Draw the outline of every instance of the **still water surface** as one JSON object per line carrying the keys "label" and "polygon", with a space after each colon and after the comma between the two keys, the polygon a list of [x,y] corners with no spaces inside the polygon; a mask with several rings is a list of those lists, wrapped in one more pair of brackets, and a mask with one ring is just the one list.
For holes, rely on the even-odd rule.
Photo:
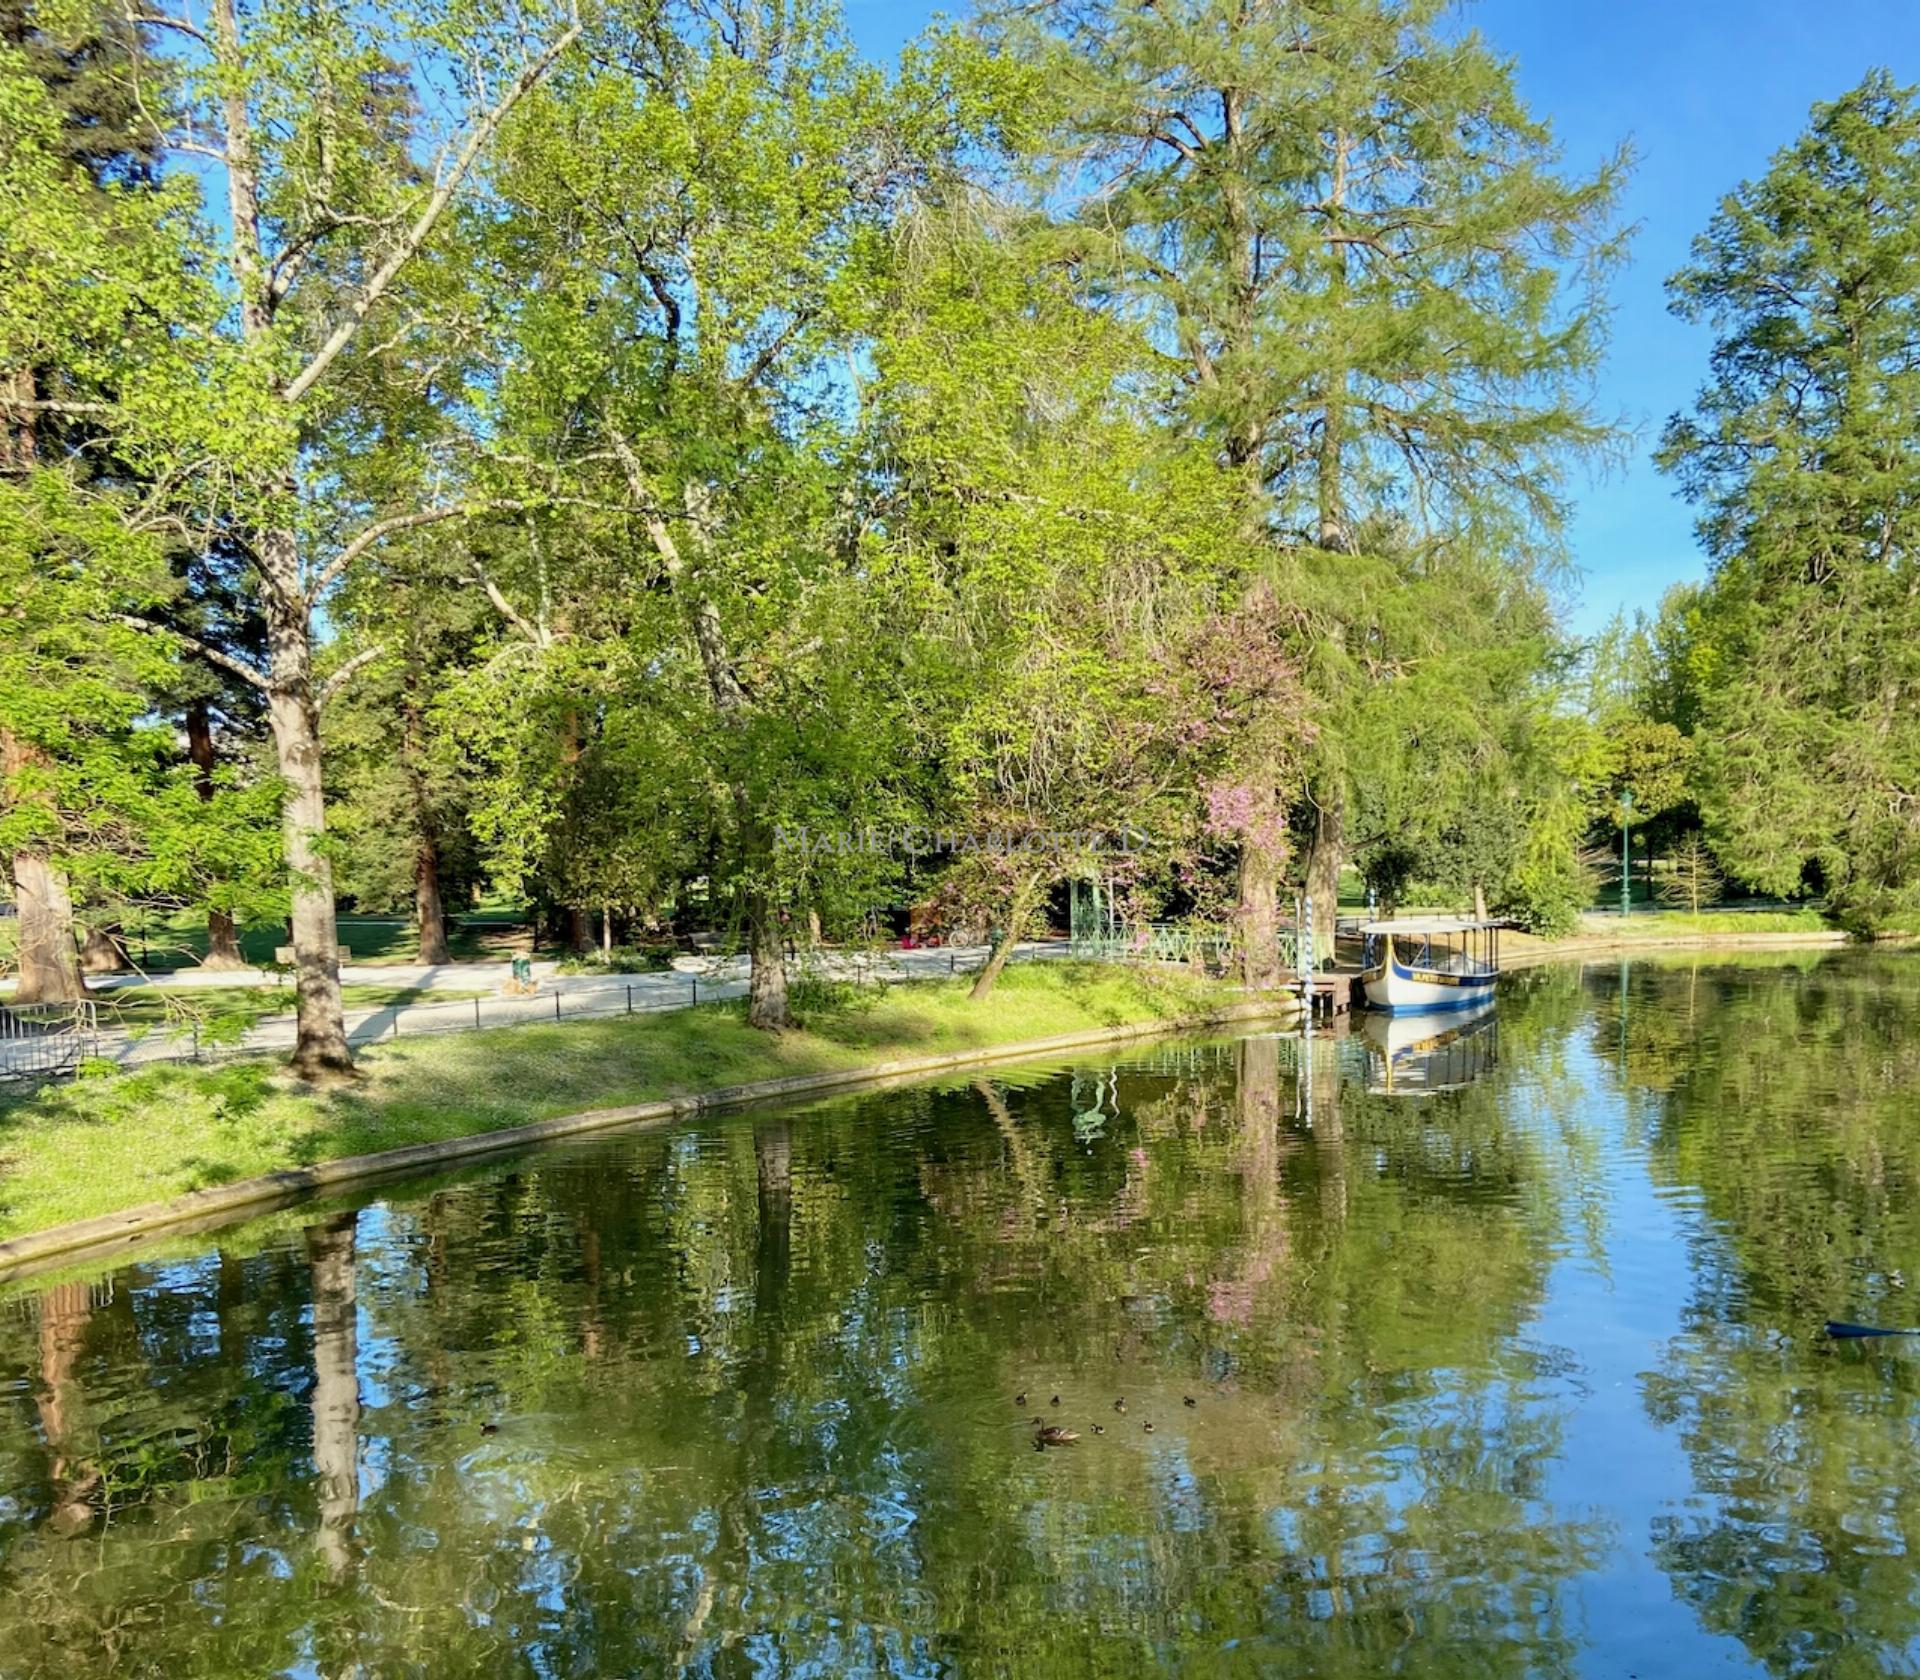
{"label": "still water surface", "polygon": [[[1505,982],[1496,1020],[1444,1045],[1259,1035],[597,1140],[236,1227],[92,1280],[24,1285],[0,1301],[0,1676],[699,1675],[1881,1676],[1920,1673],[1920,1345],[1826,1343],[1825,1317],[1920,1324],[1920,957],[1851,954],[1736,966],[1700,959],[1530,972]],[[1074,1445],[1036,1451],[1033,1416],[1079,1431]]]}

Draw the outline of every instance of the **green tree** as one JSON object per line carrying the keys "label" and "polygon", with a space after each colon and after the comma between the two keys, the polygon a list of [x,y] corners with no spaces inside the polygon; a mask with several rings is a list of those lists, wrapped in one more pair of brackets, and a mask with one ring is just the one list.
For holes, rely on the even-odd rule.
{"label": "green tree", "polygon": [[[159,365],[113,404],[110,421],[122,450],[203,528],[215,521],[244,552],[268,639],[263,667],[204,641],[188,645],[263,695],[283,798],[282,828],[291,899],[298,1027],[292,1066],[312,1079],[351,1073],[340,1001],[332,864],[326,841],[320,714],[326,700],[376,649],[316,677],[317,615],[352,567],[391,535],[469,516],[463,473],[408,432],[421,411],[396,397],[396,367],[411,393],[431,392],[453,356],[433,337],[446,305],[431,256],[443,223],[507,116],[580,35],[578,21],[545,13],[504,17],[485,5],[450,4],[427,15],[274,4],[248,9],[216,0],[204,20],[154,7],[142,22],[177,51],[165,70],[179,110],[161,142],[183,185],[208,171],[223,199],[187,272],[215,278],[210,304],[169,316],[186,367],[168,378]],[[442,417],[473,418],[451,395],[434,405]],[[453,107],[461,114],[443,127],[430,114]]]}
{"label": "green tree", "polygon": [[1690,413],[1669,422],[1659,458],[1702,512],[1697,528],[1713,571],[1691,619],[1691,663],[1700,683],[1698,731],[1702,812],[1719,857],[1735,875],[1775,894],[1823,881],[1835,911],[1852,926],[1872,929],[1914,903],[1920,876],[1920,727],[1911,701],[1920,672],[1920,582],[1913,541],[1920,500],[1920,372],[1911,350],[1920,332],[1920,111],[1913,91],[1878,70],[1838,100],[1815,107],[1807,133],[1777,154],[1764,175],[1730,193],[1668,288],[1675,313],[1716,329],[1711,375]]}
{"label": "green tree", "polygon": [[[787,1024],[782,934],[818,885],[776,841],[782,831],[840,832],[899,821],[893,789],[900,763],[885,567],[874,567],[853,450],[859,362],[877,277],[892,258],[887,230],[898,203],[953,147],[943,110],[859,64],[828,9],[752,5],[668,31],[642,6],[597,20],[590,44],[511,125],[492,237],[507,289],[495,300],[502,353],[501,426],[519,456],[558,468],[518,494],[546,494],[555,482],[622,564],[604,603],[652,653],[643,681],[673,693],[666,714],[685,721],[700,770],[696,809],[717,884],[753,962],[748,1018],[767,1029]],[[523,585],[514,609],[530,619]]]}
{"label": "green tree", "polygon": [[1430,654],[1419,617],[1394,610],[1405,585],[1465,574],[1468,593],[1490,563],[1525,571],[1558,537],[1564,465],[1606,442],[1580,389],[1599,356],[1604,313],[1599,287],[1617,246],[1609,224],[1623,160],[1611,159],[1586,180],[1563,175],[1549,132],[1519,101],[1511,68],[1472,33],[1452,30],[1442,0],[1343,0],[1307,8],[1264,0],[1179,0],[1172,4],[992,8],[983,27],[1009,50],[1051,54],[1044,189],[1050,201],[1073,197],[1074,234],[1106,291],[1149,315],[1180,388],[1178,412],[1261,506],[1246,540],[1279,549],[1278,588],[1299,613],[1309,677],[1325,702],[1312,789],[1308,877],[1320,925],[1330,927],[1346,836],[1346,805],[1364,762],[1354,743],[1369,704],[1392,704],[1407,662]]}
{"label": "green tree", "polygon": [[[1270,594],[1243,601],[1235,499],[1205,456],[1166,438],[1151,399],[1155,357],[1134,327],[1086,305],[1034,219],[989,209],[967,198],[916,218],[873,353],[878,378],[868,396],[872,452],[885,469],[880,510],[896,560],[914,581],[913,707],[939,792],[929,800],[929,821],[1013,836],[1023,850],[970,855],[943,880],[945,901],[998,936],[974,993],[983,998],[1057,882],[1089,873],[1133,891],[1199,846],[1284,855],[1284,815],[1271,796],[1282,764],[1299,753],[1308,720],[1282,617]],[[1244,940],[1251,981],[1270,984],[1276,952],[1270,893],[1260,929]],[[1071,835],[1105,835],[1107,844],[1074,845]]]}

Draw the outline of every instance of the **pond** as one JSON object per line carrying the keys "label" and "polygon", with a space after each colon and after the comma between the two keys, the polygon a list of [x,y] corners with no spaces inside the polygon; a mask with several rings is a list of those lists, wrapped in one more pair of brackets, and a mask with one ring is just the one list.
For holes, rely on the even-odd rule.
{"label": "pond", "polygon": [[[574,1144],[179,1240],[108,1274],[24,1282],[0,1300],[0,1676],[983,1675],[1911,1675],[1920,1663],[1920,1345],[1828,1342],[1825,1318],[1920,1324],[1920,957],[1824,952],[1771,963],[1684,958],[1510,975],[1493,1019],[1385,1040],[1380,1029],[1190,1043]],[[1037,1447],[1035,1417],[1080,1438]]]}

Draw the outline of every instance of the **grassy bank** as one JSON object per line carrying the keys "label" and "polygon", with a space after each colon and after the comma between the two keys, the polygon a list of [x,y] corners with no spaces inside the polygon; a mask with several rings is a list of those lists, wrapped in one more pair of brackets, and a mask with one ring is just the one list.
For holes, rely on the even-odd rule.
{"label": "grassy bank", "polygon": [[1734,936],[1779,933],[1818,933],[1838,931],[1822,912],[1809,906],[1785,909],[1745,911],[1709,910],[1694,914],[1679,910],[1637,910],[1627,917],[1589,913],[1581,917],[1579,930],[1570,939],[1612,938],[1697,938],[1725,935]]}
{"label": "grassy bank", "polygon": [[334,1158],[481,1132],[592,1108],[625,1105],[759,1080],[853,1068],[899,1056],[944,1054],[1112,1026],[1200,1017],[1234,995],[1204,981],[1093,964],[1056,962],[1011,968],[983,1006],[966,1001],[966,979],[808,997],[803,1028],[774,1038],[747,1027],[736,1003],[600,1022],[442,1035],[380,1046],[363,1054],[364,1081],[350,1092],[317,1093],[286,1080],[274,1061],[245,1061],[214,1067],[167,1066],[79,1080],[0,1102],[0,1239],[194,1190]]}

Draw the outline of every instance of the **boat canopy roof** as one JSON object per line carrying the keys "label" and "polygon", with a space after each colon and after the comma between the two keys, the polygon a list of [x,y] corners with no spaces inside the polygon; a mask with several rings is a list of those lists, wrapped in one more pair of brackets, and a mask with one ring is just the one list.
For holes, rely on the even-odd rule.
{"label": "boat canopy roof", "polygon": [[1440,916],[1369,920],[1360,922],[1355,930],[1362,934],[1404,934],[1408,935],[1454,933],[1500,929],[1506,925],[1501,921]]}

